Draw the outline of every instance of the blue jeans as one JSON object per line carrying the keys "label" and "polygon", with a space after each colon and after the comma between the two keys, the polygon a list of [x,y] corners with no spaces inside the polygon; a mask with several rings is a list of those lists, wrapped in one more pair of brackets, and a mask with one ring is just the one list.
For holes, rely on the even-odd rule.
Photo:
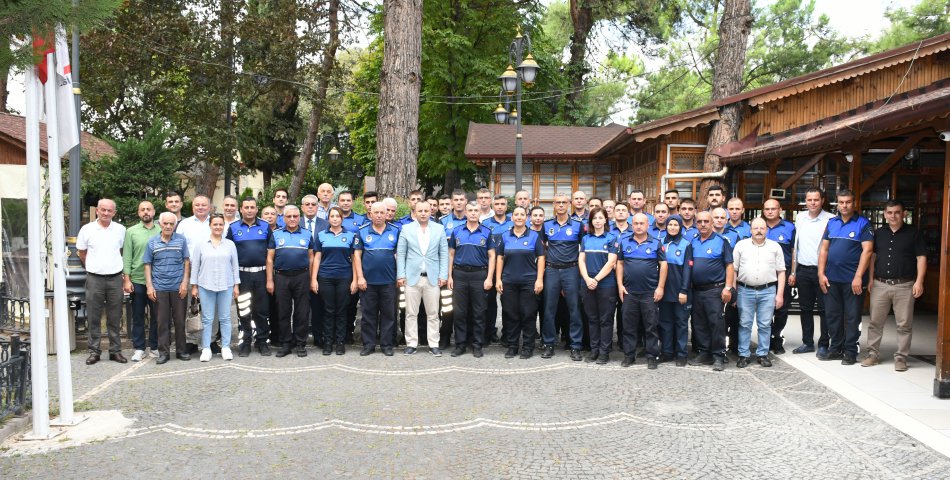
{"label": "blue jeans", "polygon": [[571,349],[578,349],[582,348],[583,330],[583,325],[579,307],[579,283],[580,275],[576,266],[562,269],[546,268],[544,274],[544,305],[545,309],[542,324],[542,341],[545,346],[553,346],[557,340],[555,327],[558,301],[562,290],[565,294],[565,301],[568,307],[569,321],[569,332]]}
{"label": "blue jeans", "polygon": [[740,285],[738,289],[738,307],[740,319],[740,324],[738,332],[738,356],[749,357],[750,352],[749,348],[753,322],[755,321],[758,333],[758,343],[756,353],[760,358],[768,355],[770,343],[772,326],[772,318],[774,311],[776,290],[775,286],[759,290],[744,287]]}
{"label": "blue jeans", "polygon": [[219,323],[222,340],[222,348],[229,348],[231,339],[231,301],[233,297],[233,289],[228,289],[221,291],[212,291],[199,286],[199,297],[201,304],[201,315],[203,328],[201,340],[201,348],[210,348],[213,321],[217,315]]}
{"label": "blue jeans", "polygon": [[825,298],[825,312],[827,325],[830,332],[830,344],[829,351],[834,352],[840,352],[844,355],[853,358],[857,357],[862,312],[865,288],[859,296],[854,294],[850,283],[836,282],[829,282],[828,292]]}
{"label": "blue jeans", "polygon": [[148,308],[149,315],[148,328],[148,346],[154,351],[158,351],[158,328],[156,303],[149,299],[147,295],[147,288],[145,284],[132,283],[134,289],[131,295],[132,303],[132,325],[131,336],[134,349],[139,350],[144,350],[146,346],[146,305]]}

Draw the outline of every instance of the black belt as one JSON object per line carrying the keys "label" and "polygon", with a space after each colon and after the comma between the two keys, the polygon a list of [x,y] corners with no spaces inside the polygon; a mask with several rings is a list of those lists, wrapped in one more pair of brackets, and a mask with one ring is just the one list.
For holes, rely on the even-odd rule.
{"label": "black belt", "polygon": [[548,263],[547,262],[546,267],[557,269],[561,269],[572,268],[577,266],[577,262],[572,262],[570,263],[559,264],[557,263]]}
{"label": "black belt", "polygon": [[90,275],[97,277],[112,277],[123,274],[120,272],[122,271],[111,274],[98,274],[90,272],[86,272]]}
{"label": "black belt", "polygon": [[480,266],[458,265],[454,265],[453,269],[465,272],[472,272],[487,271],[489,267],[485,266],[478,267]]}
{"label": "black belt", "polygon": [[308,271],[309,270],[305,268],[303,269],[281,270],[277,270],[276,273],[282,275],[291,276],[298,275],[300,274]]}
{"label": "black belt", "polygon": [[743,282],[737,282],[739,286],[749,289],[756,290],[764,290],[772,287],[777,286],[777,282],[770,282],[766,284],[755,286],[747,284]]}
{"label": "black belt", "polygon": [[797,267],[797,268],[802,269],[817,270],[817,266],[811,265],[805,265],[799,264]]}
{"label": "black belt", "polygon": [[725,286],[725,282],[716,282],[718,283],[698,284],[693,286],[693,289],[697,291],[704,291]]}
{"label": "black belt", "polygon": [[422,277],[427,277],[427,272],[421,272],[420,275]]}
{"label": "black belt", "polygon": [[889,279],[878,277],[874,277],[874,280],[890,285],[895,285],[913,282],[916,280],[914,279],[907,279],[903,278],[893,279]]}

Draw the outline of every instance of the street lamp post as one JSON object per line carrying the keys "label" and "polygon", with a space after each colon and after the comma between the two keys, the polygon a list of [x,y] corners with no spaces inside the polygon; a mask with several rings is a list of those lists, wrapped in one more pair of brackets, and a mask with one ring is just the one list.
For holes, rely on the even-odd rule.
{"label": "street lamp post", "polygon": [[[501,82],[501,90],[499,94],[500,102],[494,112],[495,121],[501,124],[515,124],[516,128],[515,145],[515,192],[522,190],[523,171],[522,148],[523,137],[522,130],[522,88],[532,86],[540,69],[531,52],[531,43],[530,36],[521,33],[520,27],[516,36],[508,48],[509,64],[506,70],[499,78]],[[511,107],[514,100],[514,108]],[[517,69],[512,66],[518,65]]]}

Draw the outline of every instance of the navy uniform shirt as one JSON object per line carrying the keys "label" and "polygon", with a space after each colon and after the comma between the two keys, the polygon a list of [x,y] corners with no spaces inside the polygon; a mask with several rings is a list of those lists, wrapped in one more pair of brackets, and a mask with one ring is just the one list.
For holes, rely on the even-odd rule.
{"label": "navy uniform shirt", "polygon": [[727,239],[717,233],[713,232],[705,241],[699,235],[691,240],[693,261],[692,270],[692,285],[700,285],[726,282],[726,266],[733,263],[732,248]]}
{"label": "navy uniform shirt", "polygon": [[317,232],[313,250],[321,253],[318,276],[322,278],[351,278],[353,274],[352,265],[352,258],[355,233],[344,230],[337,234],[328,229]]}
{"label": "navy uniform shirt", "polygon": [[268,224],[264,221],[258,218],[250,226],[242,219],[232,223],[227,227],[226,238],[234,241],[240,267],[261,267],[266,265],[267,251],[272,234]]}
{"label": "navy uniform shirt", "polygon": [[366,217],[362,215],[355,212],[351,211],[349,216],[343,217],[342,224],[343,229],[349,232],[357,232],[363,225],[367,223]]}
{"label": "navy uniform shirt", "polygon": [[739,240],[737,232],[724,229],[722,233],[716,232],[718,233],[729,241],[730,245],[734,248]]}
{"label": "navy uniform shirt", "polygon": [[368,285],[387,285],[396,283],[396,262],[395,255],[400,231],[396,226],[387,223],[382,233],[377,233],[371,222],[360,229],[354,244],[354,248],[362,251],[362,265],[363,275]]}
{"label": "navy uniform shirt", "polygon": [[630,227],[628,222],[626,229],[622,231],[618,228],[615,221],[611,221],[608,223],[610,232],[614,234],[618,239],[618,240],[624,236],[632,235],[633,231],[632,227]]}
{"label": "navy uniform shirt", "polygon": [[544,222],[544,231],[547,241],[547,256],[546,261],[550,264],[569,264],[577,262],[578,254],[578,248],[583,231],[583,225],[580,221],[569,219],[563,224],[558,223],[555,217]]}
{"label": "navy uniform shirt", "polygon": [[659,263],[667,261],[662,246],[662,242],[649,234],[642,243],[637,241],[634,235],[625,236],[619,243],[618,252],[618,261],[623,261],[624,273],[622,281],[628,293],[645,293],[652,292],[659,286]]}
{"label": "navy uniform shirt", "polygon": [[[638,212],[646,215],[648,219],[648,226],[656,225],[655,224],[655,218],[652,214],[645,212],[647,211]],[[635,214],[636,216],[636,212],[634,212],[630,211],[629,214],[628,218],[628,222],[632,227],[633,223],[633,218]]]}
{"label": "navy uniform shirt", "polygon": [[440,222],[446,230],[447,238],[450,237],[453,231],[460,226],[465,224],[468,220],[464,214],[460,217],[455,217],[454,211],[449,214],[443,217]]}
{"label": "navy uniform shirt", "polygon": [[691,240],[695,238],[699,237],[699,232],[696,226],[695,222],[691,227],[687,227],[681,223],[681,235],[685,238]]}
{"label": "navy uniform shirt", "polygon": [[292,233],[285,228],[280,228],[274,231],[268,243],[268,249],[275,250],[273,268],[277,271],[309,269],[310,258],[309,254],[313,246],[313,238],[311,232],[299,227]]}
{"label": "navy uniform shirt", "polygon": [[774,241],[780,244],[784,255],[786,269],[790,271],[792,256],[792,250],[794,246],[795,234],[795,229],[794,224],[783,219],[774,227],[767,227],[767,231],[766,238]]}
{"label": "navy uniform shirt", "polygon": [[488,251],[495,248],[495,240],[491,230],[484,225],[479,224],[473,232],[465,223],[453,230],[448,241],[448,248],[454,249],[454,265],[480,268],[488,266]]}
{"label": "navy uniform shirt", "polygon": [[666,237],[667,233],[665,228],[659,228],[653,223],[648,229],[648,234],[662,241],[664,241]]}
{"label": "navy uniform shirt", "polygon": [[278,228],[282,228],[286,226],[283,214],[278,214],[278,215],[275,222],[278,227]]}
{"label": "navy uniform shirt", "polygon": [[545,255],[544,246],[541,235],[527,227],[521,236],[516,235],[513,228],[498,236],[499,243],[497,247],[498,255],[504,256],[504,264],[502,274],[502,283],[525,284],[534,284],[537,279],[537,258]]}
{"label": "navy uniform shirt", "polygon": [[589,219],[589,209],[581,215],[576,212],[572,212],[569,219],[575,220],[580,222],[586,226]]}
{"label": "navy uniform shirt", "polygon": [[514,224],[511,220],[510,214],[506,214],[504,222],[498,222],[494,216],[488,218],[482,221],[482,224],[490,229],[493,235],[499,235],[507,231],[512,228]]}
{"label": "navy uniform shirt", "polygon": [[393,220],[393,224],[395,225],[401,229],[403,226],[413,222],[414,220],[411,214],[407,214],[407,215],[401,218]]}
{"label": "navy uniform shirt", "polygon": [[[829,219],[823,238],[829,241],[829,245],[825,270],[825,274],[829,281],[844,283],[852,283],[863,250],[862,242],[874,240],[872,227],[868,219],[859,215],[854,215],[845,223],[839,215]],[[864,270],[863,281],[866,286],[868,279],[868,271]]]}
{"label": "navy uniform shirt", "polygon": [[[618,244],[618,240],[617,236],[610,232],[606,232],[600,235],[594,235],[592,232],[584,236],[581,243],[580,249],[585,255],[585,262],[588,276],[593,279],[607,263],[609,254],[617,254]],[[598,282],[598,288],[606,288],[604,287],[616,288],[617,285],[615,272],[612,269],[609,274]]]}
{"label": "navy uniform shirt", "polygon": [[[745,221],[741,221],[738,226],[733,226],[728,220],[724,228],[725,232],[735,232],[735,237],[740,240],[751,237],[751,227],[749,223]],[[735,246],[735,243],[732,244]]]}
{"label": "navy uniform shirt", "polygon": [[671,302],[678,302],[678,295],[682,293],[688,295],[691,288],[691,275],[693,259],[691,241],[680,236],[677,242],[666,242],[664,245],[664,251],[668,267],[666,284],[662,301]]}

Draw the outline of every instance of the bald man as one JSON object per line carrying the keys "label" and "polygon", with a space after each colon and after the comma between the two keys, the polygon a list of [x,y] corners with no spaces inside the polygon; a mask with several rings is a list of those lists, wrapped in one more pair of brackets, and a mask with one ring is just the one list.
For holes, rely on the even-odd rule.
{"label": "bald man", "polygon": [[733,252],[740,319],[738,335],[738,360],[736,366],[741,369],[749,365],[750,345],[753,321],[757,326],[758,338],[756,355],[758,363],[763,367],[772,367],[769,357],[773,312],[784,305],[785,299],[786,267],[782,250],[778,243],[766,238],[767,229],[766,220],[762,218],[755,218],[750,227],[752,237],[738,242]]}
{"label": "bald man", "polygon": [[328,183],[323,183],[319,185],[317,192],[317,196],[319,200],[317,207],[317,217],[327,220],[328,219],[329,209],[336,205],[331,202],[334,194],[334,187]]}

